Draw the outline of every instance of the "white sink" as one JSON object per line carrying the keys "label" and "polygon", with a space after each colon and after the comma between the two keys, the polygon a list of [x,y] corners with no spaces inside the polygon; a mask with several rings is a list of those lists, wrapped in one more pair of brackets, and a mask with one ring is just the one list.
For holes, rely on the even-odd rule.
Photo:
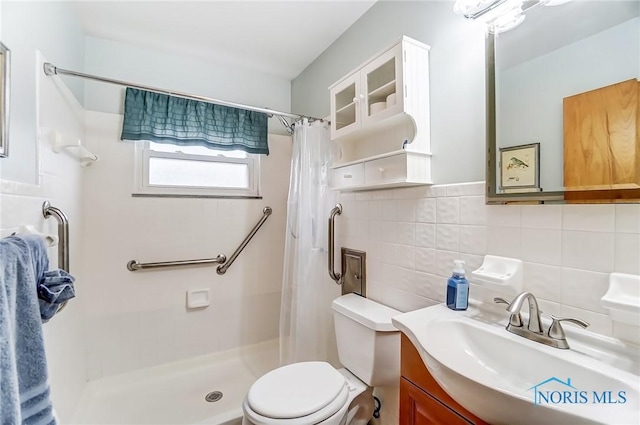
{"label": "white sink", "polygon": [[[573,331],[570,326],[564,326],[571,349],[563,350],[546,346],[508,332],[505,328],[508,312],[491,313],[472,307],[464,312],[451,311],[442,304],[395,316],[392,320],[395,326],[408,336],[418,350],[429,371],[446,392],[462,406],[483,420],[494,425],[533,424],[640,424],[640,348],[623,344],[616,340],[582,331]],[[544,323],[546,330],[550,323]]]}

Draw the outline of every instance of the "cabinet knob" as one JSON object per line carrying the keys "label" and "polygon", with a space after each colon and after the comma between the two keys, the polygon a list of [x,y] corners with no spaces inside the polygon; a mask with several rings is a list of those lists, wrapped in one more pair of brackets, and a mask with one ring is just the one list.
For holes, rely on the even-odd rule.
{"label": "cabinet knob", "polygon": [[353,100],[354,103],[358,101],[358,98],[356,97],[354,97]]}
{"label": "cabinet knob", "polygon": [[380,167],[379,169],[378,167],[378,171],[382,174],[384,174],[385,170],[385,168]]}
{"label": "cabinet knob", "polygon": [[365,96],[362,94],[360,94],[359,97],[361,100],[364,100]]}

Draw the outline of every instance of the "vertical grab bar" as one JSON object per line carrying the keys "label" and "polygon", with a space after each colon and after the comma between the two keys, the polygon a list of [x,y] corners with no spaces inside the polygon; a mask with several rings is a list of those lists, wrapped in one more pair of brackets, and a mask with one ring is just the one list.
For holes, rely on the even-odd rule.
{"label": "vertical grab bar", "polygon": [[[44,201],[42,208],[43,217],[46,219],[53,217],[58,221],[58,267],[64,271],[69,272],[69,237],[68,218],[60,209],[50,205],[49,201]],[[58,312],[62,311],[66,306],[68,301],[64,301],[58,309]]]}
{"label": "vertical grab bar", "polygon": [[59,209],[50,205],[49,201],[44,201],[42,209],[43,215],[45,219],[52,217],[56,218],[58,225],[58,235],[59,239],[58,250],[58,267],[63,270],[69,272],[69,250],[68,248],[69,240],[68,217]]}
{"label": "vertical grab bar", "polygon": [[328,269],[329,275],[338,285],[342,285],[342,278],[341,274],[334,271],[334,249],[335,217],[336,215],[340,215],[342,212],[342,206],[339,202],[330,212],[330,216],[328,220]]}

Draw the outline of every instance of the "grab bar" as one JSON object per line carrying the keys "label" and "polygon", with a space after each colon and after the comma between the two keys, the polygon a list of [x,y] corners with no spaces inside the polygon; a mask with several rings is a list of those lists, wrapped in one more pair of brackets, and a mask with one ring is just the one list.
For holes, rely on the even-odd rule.
{"label": "grab bar", "polygon": [[232,255],[227,262],[227,258],[224,254],[220,254],[216,257],[212,258],[189,260],[183,260],[162,262],[142,263],[136,260],[132,260],[127,263],[127,269],[132,272],[145,269],[162,268],[199,265],[216,264],[221,264],[217,269],[217,273],[221,275],[225,273],[238,256],[269,216],[272,212],[272,208],[268,206],[263,209],[263,216],[257,224]]}
{"label": "grab bar", "polygon": [[[43,217],[46,219],[53,217],[57,220],[58,224],[58,267],[64,271],[69,272],[69,236],[68,219],[66,215],[58,208],[51,206],[49,201],[45,201],[42,206]],[[58,312],[62,311],[66,306],[68,301],[61,303],[57,311]]]}
{"label": "grab bar", "polygon": [[127,263],[127,269],[130,271],[134,271],[146,269],[169,267],[214,264],[222,264],[226,261],[226,257],[223,253],[214,258],[187,260],[170,261],[164,262],[142,263],[136,260],[132,260]]}
{"label": "grab bar", "polygon": [[339,202],[331,211],[330,214],[328,226],[328,269],[329,275],[338,285],[342,285],[342,277],[340,273],[334,272],[334,244],[335,222],[335,216],[342,214],[342,206]]}
{"label": "grab bar", "polygon": [[272,213],[271,207],[267,206],[263,210],[263,216],[247,236],[229,258],[228,262],[222,265],[217,267],[217,273],[221,275],[225,274],[228,269],[233,263],[249,242]]}
{"label": "grab bar", "polygon": [[59,209],[50,205],[49,201],[44,201],[42,209],[43,215],[45,219],[53,217],[58,221],[58,267],[63,270],[69,272],[69,250],[68,248],[69,240],[68,219],[66,215]]}

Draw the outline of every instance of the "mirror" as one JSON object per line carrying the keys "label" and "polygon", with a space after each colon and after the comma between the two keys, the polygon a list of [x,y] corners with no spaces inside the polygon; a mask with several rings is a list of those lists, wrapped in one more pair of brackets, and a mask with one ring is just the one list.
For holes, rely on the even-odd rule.
{"label": "mirror", "polygon": [[536,1],[528,3],[524,21],[514,29],[496,34],[488,33],[486,42],[487,86],[487,203],[501,203],[519,201],[546,202],[640,202],[640,69],[640,1],[575,1],[552,7]]}
{"label": "mirror", "polygon": [[9,105],[9,96],[10,58],[10,51],[4,44],[0,43],[0,157],[8,157],[8,143]]}

